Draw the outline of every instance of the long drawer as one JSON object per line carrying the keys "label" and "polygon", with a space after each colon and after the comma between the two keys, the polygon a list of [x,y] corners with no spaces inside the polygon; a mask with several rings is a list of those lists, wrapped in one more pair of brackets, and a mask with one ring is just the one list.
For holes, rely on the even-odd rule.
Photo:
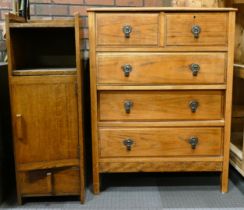
{"label": "long drawer", "polygon": [[97,67],[98,71],[97,80],[99,84],[145,84],[208,84],[225,83],[225,73],[226,69],[225,64],[226,53],[99,53],[97,56]]}
{"label": "long drawer", "polygon": [[223,113],[224,91],[101,91],[99,94],[99,117],[101,121],[118,120],[189,120],[204,120],[223,119]]}
{"label": "long drawer", "polygon": [[178,128],[175,128],[107,128],[99,128],[100,157],[104,158],[107,157],[151,157],[174,156],[218,156],[222,154],[222,143],[223,139],[222,132],[222,128],[216,127]]}

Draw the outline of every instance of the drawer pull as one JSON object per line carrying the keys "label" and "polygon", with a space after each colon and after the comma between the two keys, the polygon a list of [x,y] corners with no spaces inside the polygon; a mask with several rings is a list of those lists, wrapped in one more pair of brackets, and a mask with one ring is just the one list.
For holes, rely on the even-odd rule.
{"label": "drawer pull", "polygon": [[191,145],[192,149],[196,149],[196,147],[198,143],[198,138],[196,137],[191,137],[189,140],[189,144]]}
{"label": "drawer pull", "polygon": [[191,68],[192,74],[193,76],[197,76],[200,70],[200,66],[201,65],[197,64],[194,63],[190,65],[190,70]]}
{"label": "drawer pull", "polygon": [[134,143],[135,142],[131,139],[125,139],[123,142],[123,143],[126,147],[127,151],[131,151],[132,146]]}
{"label": "drawer pull", "polygon": [[130,34],[132,31],[132,27],[129,25],[125,25],[123,28],[123,32],[125,36],[125,38],[130,38]]}
{"label": "drawer pull", "polygon": [[129,100],[127,100],[124,102],[124,106],[126,113],[130,113],[131,109],[133,105],[133,102]]}
{"label": "drawer pull", "polygon": [[201,29],[199,25],[194,25],[193,27],[192,25],[192,30],[191,31],[196,39],[199,38],[199,34],[201,33]]}
{"label": "drawer pull", "polygon": [[190,101],[189,106],[193,114],[194,113],[195,113],[197,109],[199,106],[199,102],[195,100],[191,100],[193,101]]}
{"label": "drawer pull", "polygon": [[132,66],[130,64],[126,64],[122,66],[123,72],[124,70],[124,75],[125,77],[129,77],[130,73],[132,70]]}

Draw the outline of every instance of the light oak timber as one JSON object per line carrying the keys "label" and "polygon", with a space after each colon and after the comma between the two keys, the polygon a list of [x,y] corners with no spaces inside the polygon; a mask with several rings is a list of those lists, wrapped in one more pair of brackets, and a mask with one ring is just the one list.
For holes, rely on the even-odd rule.
{"label": "light oak timber", "polygon": [[[218,171],[222,173],[221,186],[224,193],[227,189],[229,154],[231,98],[232,91],[233,63],[233,33],[235,9],[227,8],[162,8],[158,7],[142,8],[126,8],[94,8],[88,9],[89,20],[90,64],[91,101],[92,119],[93,178],[93,189],[96,194],[100,192],[100,173],[132,172],[213,171]],[[170,140],[166,142],[165,138],[154,138],[161,133],[156,131],[172,130],[185,132],[185,128],[198,130],[211,128],[224,131],[216,134],[215,140],[220,139],[213,146],[219,145],[216,153],[211,153],[211,149],[206,149],[206,153],[197,155],[197,150],[193,156],[181,147],[179,153],[181,157],[177,159],[177,152],[166,148],[170,148]],[[168,68],[170,63],[175,63],[176,69],[188,65],[187,54],[192,54],[192,60],[200,62],[196,57],[201,54],[209,57],[220,55],[224,55],[221,66],[216,67],[207,66],[209,73],[214,74],[218,72],[219,78],[207,76],[203,80],[196,82],[195,78],[189,78],[185,75],[174,73],[174,68]],[[218,107],[218,117],[206,113],[202,115],[204,119],[183,116],[185,112],[183,103],[179,103],[179,98],[185,94],[190,93],[195,98],[200,97],[201,93],[209,94],[215,92],[220,99],[216,101],[215,105],[211,104],[215,98],[210,96],[206,97],[213,100],[200,103],[199,109],[212,110]],[[130,151],[124,151],[125,145],[121,144],[120,136],[124,138],[130,134],[137,142],[134,146],[141,149],[133,152],[133,144]],[[144,22],[140,25],[134,24],[141,21],[138,17],[142,14],[151,18],[151,31],[141,39],[142,28],[149,28]],[[154,143],[150,138],[157,139],[155,142],[165,142],[163,150],[168,154],[167,158],[152,157],[161,155],[155,146],[150,146]],[[123,77],[123,71],[121,67],[124,63],[131,64],[134,68],[127,78]],[[199,24],[201,28],[200,36],[196,39],[191,31],[193,24]],[[155,93],[166,93],[175,98],[164,103],[159,102],[161,95]],[[125,114],[124,100],[133,100],[131,111]],[[133,26],[129,37],[125,37],[123,30],[123,25],[129,25]],[[101,19],[107,19],[109,23],[113,23],[112,14],[116,17],[113,24],[109,27],[102,23]],[[157,60],[158,55],[169,55],[168,59],[161,63],[161,58]],[[138,71],[143,68],[143,75],[133,77],[134,70]],[[216,59],[209,60],[208,65],[217,65]],[[151,66],[145,71],[145,63],[151,61]],[[139,131],[153,133],[152,135],[140,135]],[[174,60],[178,53],[184,61]],[[159,70],[164,67],[168,67],[166,73]],[[153,97],[150,93],[154,93],[159,97]],[[157,20],[152,21],[154,16],[158,16]],[[154,40],[147,38],[155,36]],[[162,81],[160,76],[166,76]],[[175,115],[171,119],[170,114]],[[144,141],[148,138],[152,141]]]}
{"label": "light oak timber", "polygon": [[222,171],[222,162],[200,162],[202,161],[196,162],[182,162],[184,161],[179,162],[171,161],[173,162],[167,161],[169,162],[155,162],[149,161],[151,162],[132,163],[134,162],[128,163],[123,162],[113,163],[100,163],[100,171],[104,173],[120,173],[125,172],[123,173],[130,172],[199,172],[218,171]]}
{"label": "light oak timber", "polygon": [[79,159],[72,159],[68,160],[69,159],[65,160],[60,160],[44,162],[27,163],[19,164],[17,167],[18,171],[25,171],[38,170],[45,169],[60,168],[64,167],[79,166]]}
{"label": "light oak timber", "polygon": [[[144,84],[175,84],[173,85],[182,84],[220,84],[225,82],[225,73],[226,69],[225,64],[225,54],[223,53],[172,53],[99,53],[97,56],[97,67],[98,71],[97,80],[99,84],[123,84],[129,85],[133,84],[137,85]],[[199,72],[194,76],[191,70],[191,65],[194,63],[200,66]],[[123,69],[123,65],[130,65],[132,69],[129,75],[125,76]],[[147,60],[149,56],[151,60]]]}
{"label": "light oak timber", "polygon": [[127,163],[132,162],[151,162],[149,161],[158,162],[168,162],[170,159],[170,161],[179,162],[196,162],[200,161],[205,162],[222,162],[223,160],[223,156],[212,156],[214,157],[208,156],[209,157],[204,156],[200,157],[199,156],[197,157],[148,157],[135,157],[125,158],[127,157],[119,158],[121,157],[115,158],[100,158],[99,162],[102,163],[110,163],[123,162]]}
{"label": "light oak timber", "polygon": [[[166,45],[178,45],[176,46],[184,45],[189,46],[193,45],[198,46],[198,45],[202,46],[207,45],[213,46],[214,45],[227,45],[227,26],[228,20],[227,22],[228,14],[226,13],[201,13],[174,13],[166,14]],[[201,31],[197,39],[192,36],[191,29],[192,25],[199,25]]]}
{"label": "light oak timber", "polygon": [[97,90],[137,90],[224,90],[226,89],[226,85],[149,85],[135,85],[131,86],[127,85],[126,86],[118,85],[99,85],[98,83],[97,88]]}
{"label": "light oak timber", "polygon": [[[152,120],[215,120],[224,118],[223,110],[224,95],[222,91],[99,91],[99,117],[100,121],[112,121],[121,120],[123,121]],[[189,105],[192,101],[196,101],[200,105],[193,114]],[[133,103],[129,113],[125,112],[124,104],[127,100]]]}
{"label": "light oak timber", "polygon": [[54,69],[50,68],[52,69],[28,69],[14,70],[13,73],[14,76],[31,76],[35,75],[39,76],[44,75],[76,75],[77,71],[75,68],[70,68],[58,69]]}
{"label": "light oak timber", "polygon": [[[9,79],[11,103],[12,121],[15,163],[17,188],[18,203],[22,204],[22,197],[41,196],[70,195],[80,195],[80,202],[84,202],[84,186],[83,147],[83,105],[81,88],[82,76],[80,49],[80,34],[80,18],[77,14],[75,19],[58,21],[40,21],[36,20],[32,22],[21,23],[11,15],[6,17],[7,44],[9,63]],[[62,30],[69,35],[65,42],[75,43],[77,48],[74,47],[67,50],[73,50],[73,57],[76,57],[75,68],[63,68],[62,64],[56,68],[45,68],[42,66],[50,66],[43,61],[35,65],[35,69],[28,69],[28,62],[26,61],[20,64],[24,65],[23,70],[17,68],[22,61],[14,57],[17,55],[27,53],[27,48],[19,53],[20,48],[14,45],[18,44],[23,37],[17,37],[20,31],[25,30],[26,26],[30,31],[34,28],[46,31],[46,28],[50,28],[49,33],[55,33],[57,28],[63,28]],[[66,54],[66,50],[61,47],[54,50],[64,51]],[[31,59],[27,55],[26,60]]]}
{"label": "light oak timber", "polygon": [[75,25],[73,20],[46,20],[48,21],[41,20],[43,21],[33,22],[29,21],[24,23],[10,23],[9,26],[11,28],[63,28],[74,27],[74,25]]}
{"label": "light oak timber", "polygon": [[197,48],[194,46],[158,46],[152,47],[144,46],[142,45],[141,47],[135,46],[131,47],[125,46],[119,46],[113,45],[115,46],[97,46],[96,51],[99,52],[143,52],[225,52],[229,49],[228,48],[227,46],[198,46]]}
{"label": "light oak timber", "polygon": [[[96,37],[96,42],[98,46],[109,46],[113,45],[122,46],[141,46],[139,45],[149,46],[158,45],[158,24],[159,14],[155,13],[156,14],[150,13],[135,13],[137,14],[129,13],[115,13],[109,14],[105,13],[105,14],[100,13],[96,15],[96,32],[97,30]],[[132,31],[130,37],[131,38],[126,38],[122,32],[122,28],[125,27],[125,23],[129,23]]]}
{"label": "light oak timber", "polygon": [[225,115],[226,121],[224,131],[224,154],[223,169],[221,177],[221,191],[224,193],[228,191],[228,184],[229,164],[230,145],[231,131],[231,127],[232,101],[233,81],[233,75],[234,55],[234,43],[235,29],[235,25],[232,23],[235,23],[235,18],[236,14],[232,11],[233,12],[229,12],[228,23],[228,48],[229,46],[227,65],[227,87],[226,91],[225,108]]}
{"label": "light oak timber", "polygon": [[112,121],[100,122],[98,123],[99,127],[180,127],[184,126],[191,127],[198,127],[202,126],[206,127],[211,126],[223,126],[225,125],[225,121],[223,120],[213,120],[195,121],[188,121],[190,120],[184,121],[163,121],[159,120],[161,121],[144,122],[138,121],[132,122],[128,122],[124,123],[123,121]]}
{"label": "light oak timber", "polygon": [[[78,135],[79,143],[78,149],[79,149],[78,155],[79,153],[79,158],[80,164],[79,162],[80,182],[80,190],[79,188],[80,196],[80,202],[83,203],[85,202],[85,160],[84,137],[85,139],[84,132],[84,123],[82,122],[85,122],[84,115],[84,84],[83,86],[84,80],[84,69],[82,64],[83,56],[82,56],[80,47],[81,45],[81,39],[82,39],[80,27],[81,26],[80,15],[81,14],[77,13],[75,15],[75,26],[76,54],[76,58],[77,78],[77,89],[78,109],[78,123],[79,131]],[[60,192],[63,190],[57,190]]]}
{"label": "light oak timber", "polygon": [[144,8],[136,7],[127,7],[113,8],[109,7],[97,8],[93,7],[95,8],[88,8],[87,11],[90,12],[140,12],[144,11],[149,12],[181,12],[190,11],[194,11],[199,12],[197,11],[203,12],[201,11],[218,12],[224,12],[237,11],[237,9],[233,8],[206,8],[200,7],[202,8],[178,7],[177,8],[171,7],[142,7]]}
{"label": "light oak timber", "polygon": [[93,106],[91,106],[91,119],[92,141],[92,158],[93,180],[93,190],[94,194],[99,194],[100,190],[100,182],[99,165],[98,160],[99,162],[98,154],[99,156],[98,141],[97,139],[98,135],[98,131],[97,122],[98,124],[97,115],[97,102],[96,81],[96,40],[95,42],[96,37],[95,22],[96,17],[94,12],[89,12],[88,14],[89,36],[89,42],[90,48],[89,52],[90,62],[90,90],[91,104],[93,104]]}
{"label": "light oak timber", "polygon": [[40,196],[63,195],[79,195],[80,188],[79,185],[80,180],[79,175],[79,168],[72,167],[70,168],[66,168],[58,170],[55,171],[51,173],[43,170],[27,172],[18,172],[20,179],[21,192],[24,198],[25,197]]}
{"label": "light oak timber", "polygon": [[[222,128],[213,128],[207,127],[190,128],[186,127],[180,128],[168,128],[170,127],[164,128],[107,128],[99,128],[99,133],[100,155],[101,158],[118,157],[164,157],[171,156],[175,157],[180,156],[218,156],[222,155],[222,142],[223,138],[222,133]],[[129,139],[133,141],[133,143],[130,150],[127,150],[126,146],[123,144],[126,139]],[[189,142],[191,137],[196,137],[198,141],[194,150]]]}

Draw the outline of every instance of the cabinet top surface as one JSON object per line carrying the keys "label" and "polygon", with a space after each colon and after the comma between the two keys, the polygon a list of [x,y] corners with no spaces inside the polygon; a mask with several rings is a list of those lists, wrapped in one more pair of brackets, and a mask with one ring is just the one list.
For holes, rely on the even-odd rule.
{"label": "cabinet top surface", "polygon": [[179,7],[138,7],[121,7],[117,8],[109,7],[104,7],[102,8],[88,8],[87,11],[90,12],[94,12],[92,11],[99,12],[155,12],[172,12],[185,12],[189,11],[194,12],[202,12],[200,11],[209,12],[222,12],[237,11],[237,9],[233,8],[197,8]]}

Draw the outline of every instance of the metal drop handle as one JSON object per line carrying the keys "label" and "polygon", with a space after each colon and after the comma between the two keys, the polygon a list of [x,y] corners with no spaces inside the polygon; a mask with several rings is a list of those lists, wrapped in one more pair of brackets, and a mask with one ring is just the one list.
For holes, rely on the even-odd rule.
{"label": "metal drop handle", "polygon": [[132,27],[130,25],[127,25],[123,26],[123,32],[125,36],[125,38],[130,38],[130,35],[132,31]]}
{"label": "metal drop handle", "polygon": [[197,76],[200,70],[200,66],[201,65],[197,64],[194,63],[189,66],[189,67],[192,72],[193,77],[194,76]]}
{"label": "metal drop handle", "polygon": [[193,25],[192,28],[191,32],[193,33],[195,39],[196,38],[197,40],[197,37],[198,39],[201,32],[201,27],[198,25]]}
{"label": "metal drop handle", "polygon": [[128,138],[129,139],[125,139],[123,142],[123,143],[126,147],[127,152],[128,151],[131,151],[132,146],[134,143],[134,141],[133,140]]}
{"label": "metal drop handle", "polygon": [[193,100],[189,102],[189,106],[191,110],[192,113],[195,113],[196,112],[198,107],[199,107],[199,102],[195,100]]}
{"label": "metal drop handle", "polygon": [[126,113],[130,113],[131,109],[133,106],[133,102],[129,100],[126,100],[124,103],[124,108],[126,112]]}
{"label": "metal drop handle", "polygon": [[129,77],[130,74],[132,70],[132,66],[130,64],[126,64],[122,66],[123,72],[124,70],[124,75],[125,77]]}
{"label": "metal drop handle", "polygon": [[191,144],[192,149],[196,149],[196,147],[199,141],[197,137],[190,137],[188,143],[189,141],[190,146]]}

